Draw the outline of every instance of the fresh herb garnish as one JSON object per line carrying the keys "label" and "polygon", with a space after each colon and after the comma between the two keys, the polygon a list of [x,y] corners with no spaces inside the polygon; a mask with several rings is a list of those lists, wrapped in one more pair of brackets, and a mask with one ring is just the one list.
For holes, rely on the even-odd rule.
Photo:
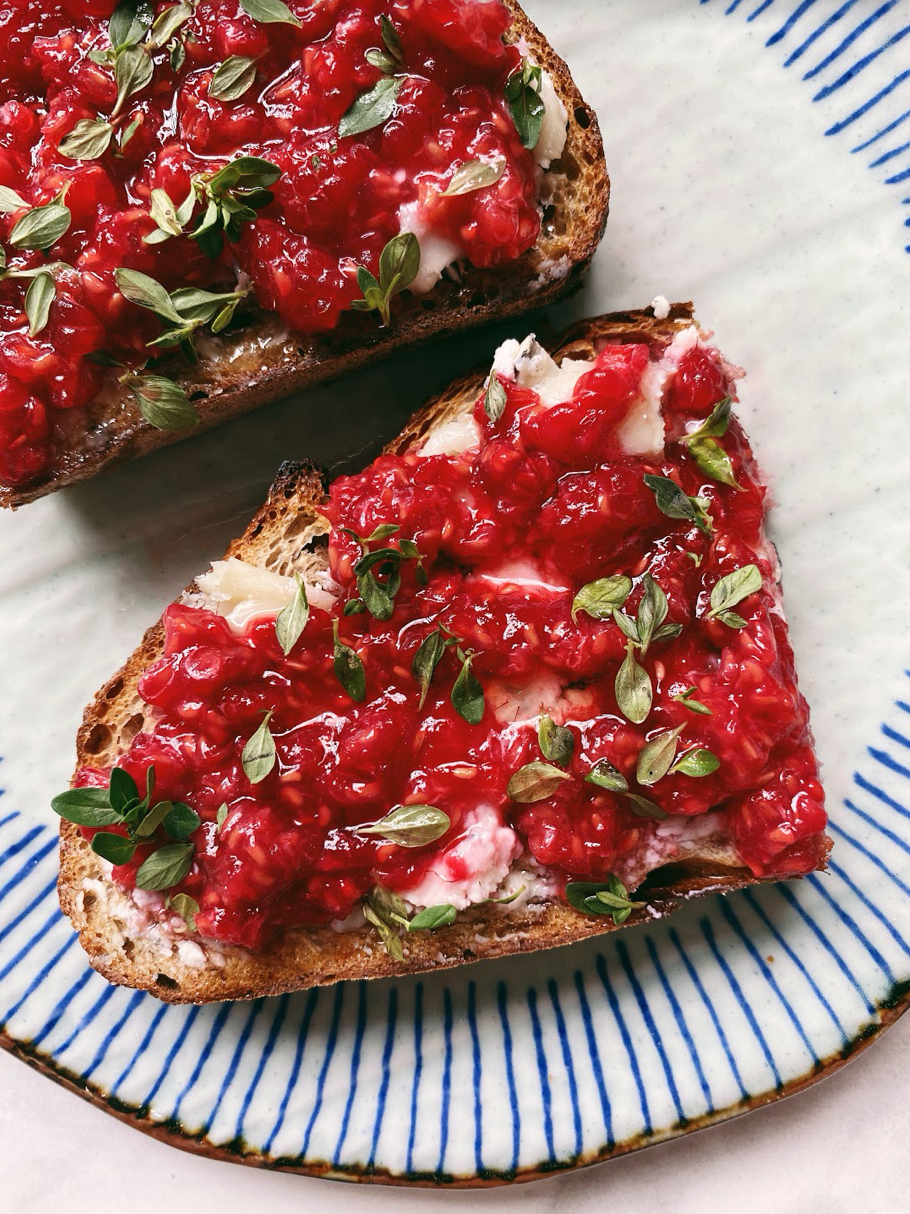
{"label": "fresh herb garnish", "polygon": [[629,918],[633,910],[644,907],[645,903],[630,900],[627,889],[615,875],[611,874],[606,882],[569,882],[565,888],[566,900],[576,909],[588,914],[599,915],[611,915],[615,925],[620,926]]}
{"label": "fresh herb garnish", "polygon": [[695,430],[683,436],[679,441],[688,448],[690,454],[700,469],[712,479],[736,489],[742,488],[736,480],[731,459],[717,439],[725,435],[730,421],[732,401],[730,397],[725,397],[714,406],[709,417]]}
{"label": "fresh herb garnish", "polygon": [[356,833],[363,835],[376,835],[405,848],[419,848],[437,840],[444,835],[451,825],[449,816],[443,811],[434,806],[419,804],[399,806],[377,822],[352,828]]}
{"label": "fresh herb garnish", "polygon": [[654,580],[650,573],[645,573],[642,579],[642,595],[635,619],[621,612],[615,606],[612,612],[613,618],[627,638],[640,648],[642,656],[646,654],[651,642],[675,638],[683,630],[680,624],[664,624],[668,611],[668,601],[665,592]]}
{"label": "fresh herb garnish", "polygon": [[644,483],[654,492],[657,507],[662,513],[671,518],[690,522],[709,535],[713,530],[713,523],[707,511],[704,499],[688,496],[678,484],[670,478],[658,475],[644,474]]}
{"label": "fresh herb garnish", "polygon": [[452,639],[447,640],[442,629],[438,626],[423,640],[415,653],[412,663],[411,670],[414,677],[420,685],[421,693],[418,708],[422,710],[436,668],[448,644],[454,643]]}
{"label": "fresh herb garnish", "polygon": [[155,192],[151,214],[158,228],[144,238],[144,243],[158,243],[184,231],[189,223],[197,202],[206,208],[187,235],[196,240],[204,253],[213,258],[220,254],[225,236],[233,243],[240,239],[243,223],[255,221],[258,212],[274,199],[269,187],[281,177],[281,170],[274,164],[258,157],[240,156],[218,170],[193,176],[189,193],[178,207],[163,190]]}
{"label": "fresh herb garnish", "polygon": [[652,801],[638,794],[629,792],[625,794],[631,810],[636,816],[655,820],[665,820],[669,815]]}
{"label": "fresh herb garnish", "polygon": [[421,256],[419,243],[414,233],[404,232],[392,238],[385,246],[380,256],[378,280],[369,270],[362,266],[357,268],[356,275],[358,286],[363,293],[363,298],[352,301],[351,308],[356,311],[378,311],[384,324],[389,326],[391,318],[391,299],[409,286],[419,272]]}
{"label": "fresh herb garnish", "polygon": [[407,909],[403,900],[396,893],[375,885],[368,893],[363,903],[363,913],[367,921],[376,928],[386,950],[392,958],[398,961],[403,960],[403,950],[398,930],[400,926],[408,927]]}
{"label": "fresh herb garnish", "polygon": [[241,757],[244,773],[251,784],[256,784],[265,779],[275,766],[277,757],[275,741],[268,726],[274,711],[270,709],[264,716],[260,725],[244,746]]}
{"label": "fresh herb garnish", "polygon": [[492,369],[484,392],[483,403],[484,411],[489,420],[495,424],[502,416],[508,402],[506,390],[497,373]]}
{"label": "fresh herb garnish", "polygon": [[297,26],[301,25],[300,21],[282,0],[240,0],[241,8],[258,23],[282,23]]}
{"label": "fresh herb garnish", "polygon": [[442,904],[425,908],[417,913],[408,924],[408,931],[412,932],[424,930],[432,931],[444,926],[449,925],[455,921],[456,915],[455,907],[447,904]]}
{"label": "fresh herb garnish", "polygon": [[503,158],[498,158],[492,163],[476,160],[469,161],[461,165],[442,192],[441,197],[459,196],[489,187],[499,181],[507,165]]}
{"label": "fresh herb garnish", "polygon": [[400,37],[394,25],[386,15],[381,15],[380,20],[380,26],[383,49],[372,48],[366,52],[366,58],[369,63],[387,75],[392,75],[403,68],[403,52]]}
{"label": "fresh herb garnish", "polygon": [[[390,619],[394,610],[394,600],[401,584],[401,565],[406,560],[416,560],[416,575],[418,582],[425,583],[426,575],[422,562],[423,557],[412,539],[400,539],[398,548],[384,547],[370,551],[370,544],[387,538],[400,531],[400,526],[393,524],[380,524],[369,537],[361,537],[348,528],[340,528],[361,546],[363,554],[353,567],[360,597],[357,601],[377,619],[384,621]],[[379,581],[380,576],[386,580]]]}
{"label": "fresh herb garnish", "polygon": [[224,825],[224,823],[230,811],[227,803],[223,802],[219,807],[216,816],[216,825],[218,833],[220,834]]}
{"label": "fresh herb garnish", "polygon": [[0,185],[0,213],[7,214],[12,213],[24,207],[28,207],[29,203],[11,187]]}
{"label": "fresh herb garnish", "polygon": [[571,610],[573,622],[577,620],[578,611],[583,611],[593,618],[602,620],[612,618],[614,610],[621,608],[631,592],[633,583],[629,577],[622,575],[612,575],[584,585],[574,597]]}
{"label": "fresh herb garnish", "polygon": [[572,779],[568,773],[550,763],[533,761],[520,768],[510,779],[507,786],[507,794],[511,800],[521,803],[534,803],[549,798],[564,781]]}
{"label": "fresh herb garnish", "polygon": [[682,692],[672,696],[671,698],[693,712],[700,715],[713,715],[711,709],[699,700],[693,698],[694,694],[698,689],[696,686],[692,685]]}
{"label": "fresh herb garnish", "polygon": [[739,568],[719,579],[712,590],[710,598],[710,607],[706,618],[716,618],[733,628],[740,629],[747,626],[747,622],[741,615],[730,610],[746,598],[760,590],[763,583],[762,576],[756,564],[749,564]]}
{"label": "fresh herb garnish", "polygon": [[465,651],[457,644],[455,652],[462,665],[451,692],[451,702],[456,711],[464,720],[473,725],[479,725],[484,715],[485,698],[482,686],[471,670],[471,665],[476,655],[473,651]]}
{"label": "fresh herb garnish", "polygon": [[653,785],[666,775],[674,762],[679,737],[685,727],[681,725],[672,729],[662,730],[643,746],[638,757],[636,775],[639,784],[646,786]]}
{"label": "fresh herb garnish", "polygon": [[600,759],[584,777],[585,781],[612,792],[627,793],[629,786],[627,780],[612,763],[605,759]]}
{"label": "fresh herb garnish", "polygon": [[[153,835],[161,828],[176,842],[157,846],[140,867],[136,875],[137,887],[146,890],[163,890],[180,883],[190,870],[196,846],[188,840],[201,823],[199,814],[181,802],[154,802],[155,774],[152,765],[146,771],[146,792],[142,798],[134,780],[125,769],[114,767],[111,773],[108,788],[79,788],[66,791],[51,800],[52,808],[59,816],[79,826],[102,829],[92,837],[91,848],[99,855],[116,865],[130,863],[138,845],[154,843]],[[121,828],[117,831],[103,830],[108,826]]]}
{"label": "fresh herb garnish", "polygon": [[208,87],[208,94],[214,99],[221,101],[233,101],[241,98],[255,82],[257,72],[255,59],[244,56],[232,55],[223,61],[214,73]]}
{"label": "fresh herb garnish", "polygon": [[156,375],[149,375],[129,370],[118,381],[124,385],[133,397],[146,421],[154,427],[164,430],[181,430],[197,425],[200,420],[198,413],[181,386],[168,378]]}
{"label": "fresh herb garnish", "polygon": [[383,124],[394,112],[397,97],[404,78],[384,74],[370,89],[360,94],[339,121],[338,134],[341,139],[366,132]]}
{"label": "fresh herb garnish", "polygon": [[568,766],[574,754],[575,739],[571,730],[564,726],[557,726],[551,717],[544,712],[539,718],[538,725],[538,742],[544,758],[562,767]]}
{"label": "fresh herb garnish", "polygon": [[130,302],[154,312],[164,327],[164,332],[146,344],[150,347],[170,347],[180,344],[185,354],[192,359],[195,353],[194,341],[196,330],[208,324],[215,335],[224,330],[233,318],[236,308],[249,292],[247,288],[238,288],[231,292],[213,293],[197,288],[181,288],[169,294],[154,278],[137,271],[121,267],[113,272],[119,290]]}
{"label": "fresh herb garnish", "polygon": [[523,57],[521,65],[507,80],[505,88],[505,95],[511,115],[523,145],[527,149],[533,149],[539,141],[545,109],[540,93],[542,80],[542,69]]}
{"label": "fresh herb garnish", "polygon": [[91,160],[99,158],[108,148],[114,133],[113,128],[109,123],[99,119],[82,119],[77,122],[71,131],[59,144],[61,154],[71,159],[82,160]]}
{"label": "fresh herb garnish", "polygon": [[196,931],[195,917],[200,909],[198,902],[190,896],[182,892],[168,896],[166,903],[167,907],[172,910],[183,919],[189,931]]}
{"label": "fresh herb garnish", "polygon": [[614,687],[618,707],[627,719],[636,724],[641,724],[649,714],[652,705],[653,691],[649,674],[636,660],[634,654],[635,643],[630,639],[626,646],[626,655],[616,675]]}
{"label": "fresh herb garnish", "polygon": [[275,622],[276,636],[283,653],[287,656],[293,649],[303,632],[309,617],[309,606],[304,582],[299,573],[295,573],[296,591],[292,600],[277,616]]}
{"label": "fresh herb garnish", "polygon": [[670,769],[671,773],[679,772],[694,778],[700,778],[711,774],[720,768],[720,760],[714,753],[705,748],[694,748],[680,757]]}
{"label": "fresh herb garnish", "polygon": [[29,336],[35,336],[45,328],[49,319],[50,309],[56,294],[56,284],[52,274],[45,271],[34,276],[26,293],[24,304],[27,318],[29,322]]}
{"label": "fresh herb garnish", "polygon": [[9,244],[16,250],[46,250],[63,236],[70,227],[72,217],[69,209],[63,202],[63,190],[54,199],[47,203],[32,208],[16,222],[9,238]]}
{"label": "fresh herb garnish", "polygon": [[333,623],[333,667],[336,678],[354,702],[363,702],[366,697],[366,681],[364,668],[361,660],[357,653],[339,639],[339,626],[337,618]]}

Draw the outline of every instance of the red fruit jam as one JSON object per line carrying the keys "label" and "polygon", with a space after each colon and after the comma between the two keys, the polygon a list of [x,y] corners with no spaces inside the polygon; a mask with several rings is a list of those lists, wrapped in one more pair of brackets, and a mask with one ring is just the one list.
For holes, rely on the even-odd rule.
{"label": "red fruit jam", "polygon": [[[142,366],[156,350],[145,345],[161,331],[152,314],[121,296],[112,273],[122,266],[153,277],[166,288],[233,289],[239,273],[248,276],[255,300],[298,332],[330,331],[361,293],[355,277],[359,265],[378,275],[381,250],[401,229],[431,234],[477,267],[495,266],[515,260],[535,243],[540,229],[538,164],[519,136],[505,99],[504,85],[521,61],[518,49],[503,42],[510,11],[497,0],[289,0],[299,24],[256,22],[236,0],[201,0],[166,44],[142,28],[134,37],[114,26],[150,74],[119,100],[108,26],[115,0],[14,0],[0,14],[0,184],[25,203],[0,206],[0,239],[11,273],[0,284],[0,484],[22,485],[42,474],[85,424],[81,412],[100,388],[101,368],[87,357],[101,351],[130,367]],[[241,224],[239,239],[208,256],[188,234],[146,244],[158,229],[150,214],[153,189],[164,190],[179,207],[197,174],[211,174],[239,156],[263,157],[281,171],[270,202]],[[10,238],[28,210],[60,197],[71,214],[68,229],[41,252]],[[24,299],[31,280],[16,273],[63,262],[47,324],[31,334]],[[359,98],[385,80],[398,92],[383,121],[342,137],[338,124]],[[460,166],[476,159],[502,168],[497,181],[470,192],[441,196]],[[108,123],[108,146],[76,150],[66,142],[79,122]],[[251,60],[246,87],[213,80],[219,66]],[[390,20],[400,45],[396,61],[383,40],[383,18]],[[206,210],[198,200],[186,232]],[[159,17],[173,5],[152,5]]]}
{"label": "red fruit jam", "polygon": [[[338,597],[312,592],[311,617],[288,657],[277,642],[275,609],[240,627],[207,607],[176,603],[165,613],[166,649],[139,683],[153,726],[133,740],[122,764],[142,787],[153,764],[160,798],[187,801],[201,816],[193,867],[180,888],[198,901],[197,927],[206,936],[257,948],[282,928],[344,919],[373,885],[386,886],[416,902],[464,904],[510,890],[512,860],[543,867],[554,890],[570,878],[602,881],[614,873],[632,889],[654,869],[710,842],[722,859],[764,878],[804,873],[823,865],[828,847],[822,788],[779,600],[775,556],[763,533],[764,490],[745,435],[734,417],[718,442],[739,489],[707,476],[682,438],[705,419],[704,383],[714,379],[714,404],[733,391],[725,363],[689,329],[665,349],[636,343],[604,347],[565,403],[544,404],[538,392],[500,376],[504,411],[491,422],[480,398],[449,453],[383,455],[361,474],[335,480],[328,505],[330,566]],[[667,595],[665,631],[634,652],[653,690],[653,704],[638,724],[616,681],[628,640],[614,618],[596,618],[572,602],[584,585],[617,574],[631,579],[624,615],[636,620],[650,580]],[[571,732],[573,752],[559,757],[566,775],[534,800],[510,798],[509,781],[526,764],[543,761],[537,723],[544,712]],[[443,837],[424,846],[406,847],[354,829],[413,802],[443,809],[452,823]],[[267,711],[278,757],[271,772],[252,784],[240,756]],[[667,477],[707,512],[701,524],[663,512],[645,476]],[[382,559],[373,566],[389,597],[385,609],[354,575],[363,550],[392,549],[393,585]],[[647,743],[678,729],[675,758],[686,763],[653,779],[641,753]],[[362,664],[366,694],[338,680],[333,661],[333,625]],[[411,665],[421,643],[439,627],[445,640],[424,699]],[[752,565],[761,582],[730,606],[711,601],[719,580]],[[605,759],[657,811],[585,778]],[[460,649],[483,690],[482,716],[471,714],[459,693]],[[130,864],[113,870],[128,888],[149,848],[143,846]],[[364,595],[379,614],[344,614],[343,605]],[[357,541],[385,523],[399,529],[362,545]],[[109,773],[86,769],[80,782],[104,785]],[[707,751],[714,760],[701,770],[686,766]]]}

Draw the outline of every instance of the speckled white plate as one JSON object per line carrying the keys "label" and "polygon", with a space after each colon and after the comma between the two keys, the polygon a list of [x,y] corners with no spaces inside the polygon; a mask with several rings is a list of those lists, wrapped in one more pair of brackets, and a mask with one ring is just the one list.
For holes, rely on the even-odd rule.
{"label": "speckled white plate", "polygon": [[836,840],[829,875],[697,904],[669,922],[564,950],[411,981],[353,985],[245,1005],[171,1008],[94,976],[55,903],[55,824],[46,804],[68,780],[80,707],[176,591],[242,528],[282,457],[306,455],[327,465],[361,462],[442,379],[484,357],[503,333],[473,334],[272,408],[0,520],[0,666],[3,690],[0,749],[0,1042],[147,1130],[213,1154],[336,1176],[461,1184],[529,1177],[620,1153],[762,1104],[830,1072],[904,1009],[910,978],[910,695],[906,604],[910,597],[910,453],[907,212],[910,190],[909,0],[578,0],[572,5],[530,0],[526,8],[551,36],[601,117],[614,191],[612,220],[587,293],[539,324],[647,302],[656,294],[693,299],[727,355],[749,368],[741,411],[775,492],[772,532],[780,547],[793,640],[812,710]]}

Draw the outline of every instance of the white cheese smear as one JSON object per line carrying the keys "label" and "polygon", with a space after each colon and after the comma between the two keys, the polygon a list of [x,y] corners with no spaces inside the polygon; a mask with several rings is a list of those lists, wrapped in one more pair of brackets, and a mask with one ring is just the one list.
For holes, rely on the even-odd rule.
{"label": "white cheese smear", "polygon": [[[293,579],[231,557],[225,560],[213,562],[211,570],[195,578],[199,593],[183,596],[188,605],[204,607],[225,617],[232,630],[241,633],[253,621],[260,618],[274,617],[294,599],[297,585]],[[337,596],[336,589],[327,574],[317,582],[310,580],[305,582],[308,601],[314,607],[330,610]]]}
{"label": "white cheese smear", "polygon": [[[417,908],[447,904],[459,910],[488,898],[497,890],[509,873],[513,863],[522,852],[522,846],[514,830],[501,824],[497,811],[490,805],[479,805],[467,815],[458,838],[442,851],[420,882],[410,889],[400,890],[400,895]],[[458,875],[464,868],[469,875],[463,877]]]}

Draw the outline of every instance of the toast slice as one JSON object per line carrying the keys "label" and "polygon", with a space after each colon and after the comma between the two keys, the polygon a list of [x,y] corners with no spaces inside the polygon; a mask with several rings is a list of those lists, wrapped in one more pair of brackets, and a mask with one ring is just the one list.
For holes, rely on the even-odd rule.
{"label": "toast slice", "polygon": [[395,302],[392,324],[380,328],[376,316],[347,311],[336,329],[324,334],[289,333],[273,313],[254,309],[243,329],[200,340],[196,366],[176,357],[162,359],[160,373],[180,384],[195,404],[200,423],[191,429],[167,430],[150,426],[111,370],[103,392],[87,407],[87,431],[55,455],[51,467],[33,482],[15,487],[0,485],[0,506],[16,507],[136,457],[191,436],[231,418],[422,341],[544,307],[579,285],[606,226],[610,189],[597,117],[581,96],[566,65],[514,0],[504,0],[514,19],[506,36],[546,72],[567,114],[567,137],[563,152],[545,172],[540,197],[545,210],[538,243],[517,260],[499,268],[479,269],[467,264],[458,276],[444,277],[425,295],[406,294]]}
{"label": "toast slice", "polygon": [[[638,884],[631,915],[582,914],[551,889],[504,905],[488,900],[459,912],[456,921],[432,931],[405,932],[398,957],[384,949],[370,924],[287,928],[260,952],[204,938],[163,908],[161,895],[138,895],[140,901],[111,879],[111,866],[97,856],[81,830],[66,820],[61,823],[60,900],[95,968],[112,982],[148,990],[168,1002],[197,1002],[258,997],[344,980],[407,974],[568,944],[617,928],[613,918],[633,924],[667,915],[693,896],[734,890],[753,883],[823,867],[829,845],[819,802],[813,828],[807,828],[798,863],[769,860],[763,872],[753,856],[747,867],[726,833],[702,829],[664,855]],[[283,465],[264,505],[225,555],[276,574],[301,576],[309,586],[325,584],[328,563],[326,537],[330,531],[323,482],[307,464]],[[108,770],[120,761],[138,733],[154,726],[154,714],[138,693],[139,679],[164,652],[165,629],[159,620],[121,670],[103,686],[85,713],[77,741],[77,772]],[[648,347],[653,366],[680,335],[697,334],[690,304],[616,314],[585,322],[569,330],[551,353],[561,368],[570,359],[592,360],[603,347],[631,343]],[[483,372],[462,378],[417,413],[385,453],[399,456],[417,451],[469,418],[486,383]],[[771,572],[759,615],[784,637],[774,552],[761,533],[762,545],[755,552]],[[803,702],[793,681],[787,699],[809,745],[811,776],[815,771]],[[183,601],[198,605],[201,580],[189,586]],[[755,470],[748,452],[740,475],[743,482]],[[792,674],[792,656],[784,638],[780,643]],[[728,384],[731,368],[715,360]]]}

